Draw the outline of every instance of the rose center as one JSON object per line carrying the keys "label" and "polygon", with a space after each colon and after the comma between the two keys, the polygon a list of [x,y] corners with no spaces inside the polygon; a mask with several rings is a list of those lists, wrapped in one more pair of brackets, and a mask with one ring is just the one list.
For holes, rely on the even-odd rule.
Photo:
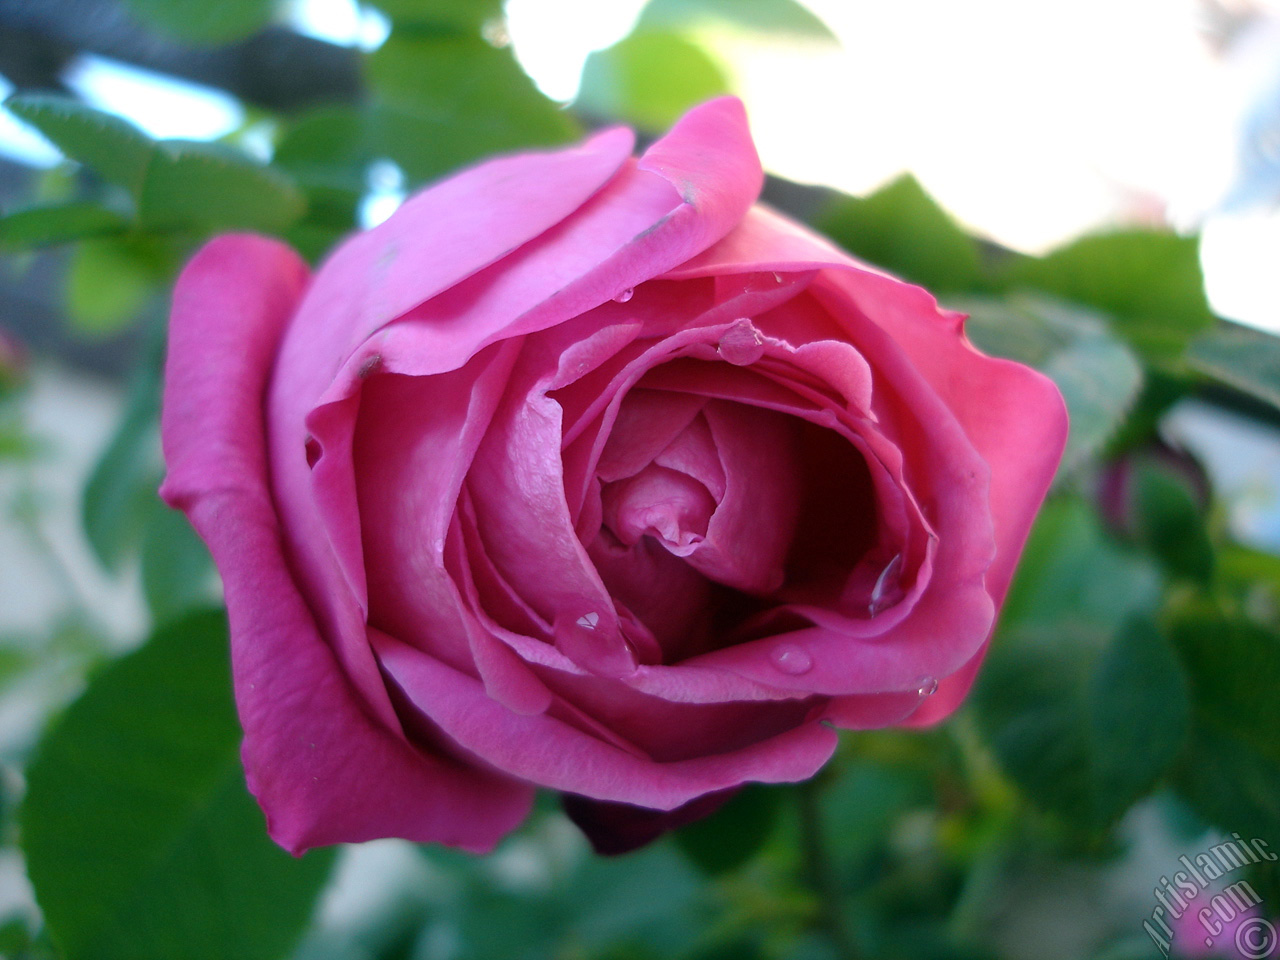
{"label": "rose center", "polygon": [[650,464],[633,477],[607,484],[602,489],[603,522],[621,543],[631,547],[643,536],[650,535],[676,556],[688,556],[704,539],[717,502],[704,484],[688,475],[666,467]]}

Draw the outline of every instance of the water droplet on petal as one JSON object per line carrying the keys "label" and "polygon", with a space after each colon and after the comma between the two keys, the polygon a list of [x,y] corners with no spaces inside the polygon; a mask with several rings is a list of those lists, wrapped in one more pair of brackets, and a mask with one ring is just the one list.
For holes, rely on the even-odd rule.
{"label": "water droplet on petal", "polygon": [[873,616],[887,607],[893,594],[897,592],[899,575],[901,570],[902,562],[902,555],[897,553],[880,573],[872,589],[868,605],[869,613]]}
{"label": "water droplet on petal", "polygon": [[600,614],[593,611],[584,614],[576,619],[576,624],[580,627],[590,630],[595,630],[599,624]]}
{"label": "water droplet on petal", "polygon": [[634,288],[626,288],[613,298],[617,303],[625,303],[631,300],[634,294]]}
{"label": "water droplet on petal", "polygon": [[773,278],[776,283],[783,283],[783,278],[782,274],[778,272],[773,272]]}
{"label": "water droplet on petal", "polygon": [[717,350],[722,359],[734,365],[745,366],[757,362],[763,355],[765,350],[761,334],[749,318],[741,318],[733,323],[721,337],[718,343]]}
{"label": "water droplet on petal", "polygon": [[917,679],[916,684],[918,694],[923,699],[933,695],[937,691],[939,684],[937,678],[930,676],[923,676]]}
{"label": "water droplet on petal", "polygon": [[770,658],[775,667],[785,673],[792,675],[802,675],[811,669],[813,665],[812,659],[808,653],[799,646],[794,644],[785,643],[777,646],[770,652]]}

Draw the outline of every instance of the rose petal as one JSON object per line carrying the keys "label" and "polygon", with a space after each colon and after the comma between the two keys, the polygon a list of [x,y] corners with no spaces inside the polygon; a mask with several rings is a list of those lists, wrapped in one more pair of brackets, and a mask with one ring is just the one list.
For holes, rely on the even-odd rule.
{"label": "rose petal", "polygon": [[521,821],[533,801],[529,786],[417,750],[371,719],[314,623],[280,548],[280,531],[267,484],[263,414],[260,405],[279,339],[307,275],[304,263],[284,245],[258,237],[235,235],[212,240],[186,267],[175,289],[161,433],[169,472],[161,493],[170,504],[185,511],[209,546],[223,576],[230,620],[237,706],[245,732],[243,755],[249,788],[263,806],[272,838],[295,854],[317,845],[394,836],[485,851]]}
{"label": "rose petal", "polygon": [[371,635],[383,668],[414,704],[449,737],[500,770],[547,787],[597,799],[625,802],[667,811],[702,795],[740,785],[743,781],[791,782],[811,777],[829,758],[837,742],[833,731],[818,723],[805,723],[740,749],[662,763],[639,756],[546,714],[533,717],[516,715],[487,697],[480,682],[375,630]]}

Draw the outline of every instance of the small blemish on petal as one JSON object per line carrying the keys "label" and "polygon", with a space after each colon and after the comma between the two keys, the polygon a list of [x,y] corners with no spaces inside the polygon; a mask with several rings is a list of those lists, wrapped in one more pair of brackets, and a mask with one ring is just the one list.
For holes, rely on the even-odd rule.
{"label": "small blemish on petal", "polygon": [[372,354],[363,361],[358,369],[357,374],[358,379],[364,380],[375,371],[382,363],[382,356],[379,354]]}
{"label": "small blemish on petal", "polygon": [[313,468],[318,461],[322,453],[321,447],[314,437],[308,434],[305,439],[304,446],[307,463],[309,468]]}

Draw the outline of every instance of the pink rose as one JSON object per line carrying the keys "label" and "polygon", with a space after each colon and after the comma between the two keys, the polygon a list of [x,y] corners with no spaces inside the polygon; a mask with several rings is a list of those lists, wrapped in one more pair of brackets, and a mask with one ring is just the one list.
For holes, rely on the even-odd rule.
{"label": "pink rose", "polygon": [[613,127],[569,150],[495,158],[417,194],[386,222],[343,243],[315,274],[281,242],[242,234],[214,239],[188,265],[175,290],[162,429],[169,474],[162,491],[208,542],[225,582],[246,774],[276,840],[289,850],[392,835],[486,851],[525,817],[537,786],[563,791],[602,848],[625,848],[668,825],[710,810],[714,796],[747,782],[807,779],[832,755],[837,729],[934,722],[960,703],[974,676],[1025,537],[1059,460],[1068,424],[1058,390],[1033,370],[979,354],[964,338],[962,316],[939,309],[931,295],[852,259],[821,238],[755,202],[763,177],[739,101],[723,98],[693,110],[637,160],[630,131]]}

